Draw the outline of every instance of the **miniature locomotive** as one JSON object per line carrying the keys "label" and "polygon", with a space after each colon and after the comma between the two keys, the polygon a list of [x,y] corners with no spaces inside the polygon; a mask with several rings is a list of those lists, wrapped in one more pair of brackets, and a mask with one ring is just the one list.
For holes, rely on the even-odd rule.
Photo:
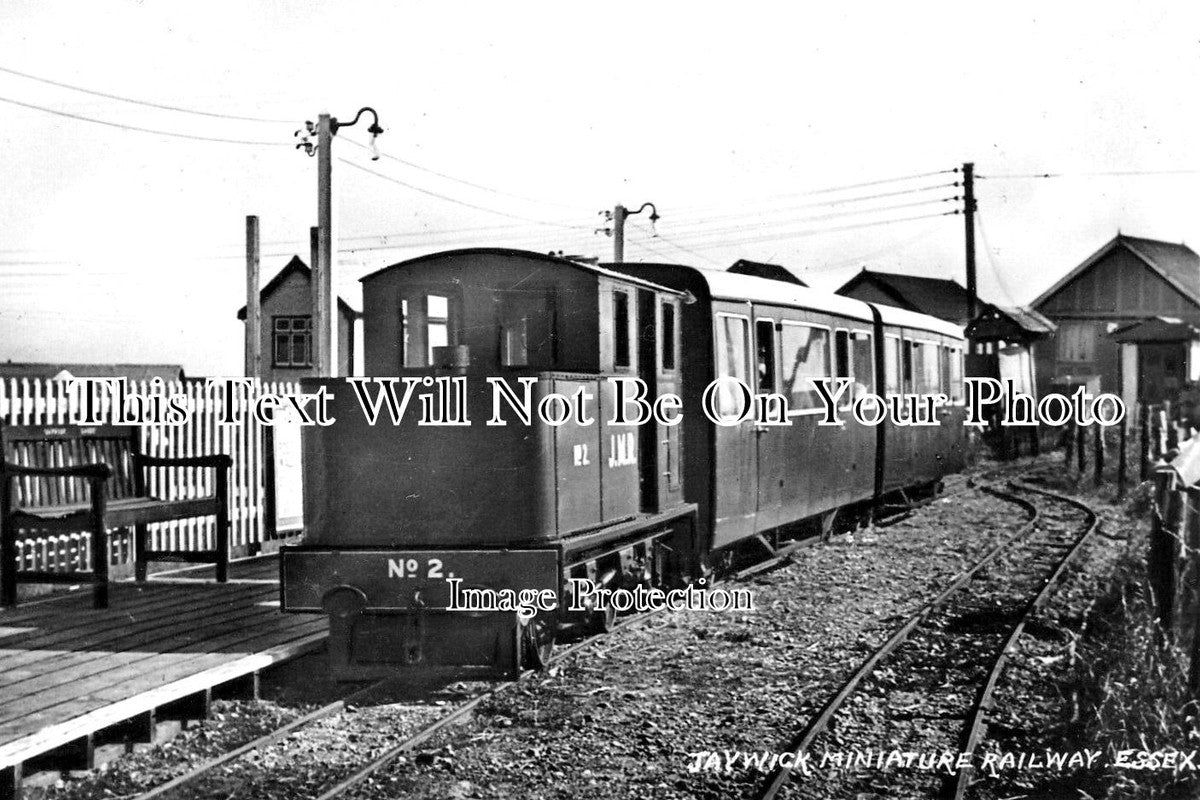
{"label": "miniature locomotive", "polygon": [[[595,587],[680,587],[728,563],[740,548],[771,545],[800,525],[828,526],[840,508],[877,503],[888,493],[931,485],[962,465],[962,330],[937,319],[757,277],[674,265],[623,264],[601,267],[532,252],[475,248],[435,254],[390,266],[363,279],[365,378],[354,388],[337,379],[305,381],[306,392],[326,385],[336,425],[303,429],[306,542],[281,553],[282,609],[330,615],[330,665],[339,678],[368,678],[406,669],[504,674],[544,664],[563,625],[606,628],[615,622],[612,608],[545,611],[453,610],[451,590],[469,588],[494,597],[534,591],[562,596],[570,579],[587,578]],[[864,393],[945,393],[939,425],[818,425],[822,409],[813,382],[827,377],[852,382],[839,401],[849,403]],[[683,412],[634,426],[611,424],[623,379],[640,379],[649,398],[678,394]],[[745,418],[741,386],[758,393],[787,399],[786,425]],[[565,412],[570,398],[588,398],[591,411],[585,420]],[[532,408],[551,409],[554,424],[518,418]],[[362,411],[374,402],[375,424]],[[706,399],[714,417],[699,411]]]}

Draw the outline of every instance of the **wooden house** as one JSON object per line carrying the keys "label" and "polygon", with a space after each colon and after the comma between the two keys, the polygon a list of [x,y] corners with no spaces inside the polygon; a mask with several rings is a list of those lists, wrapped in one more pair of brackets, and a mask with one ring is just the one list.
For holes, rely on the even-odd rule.
{"label": "wooden house", "polygon": [[[297,256],[293,256],[286,266],[262,288],[260,294],[262,329],[259,333],[262,341],[262,379],[266,381],[293,381],[316,375],[312,349],[312,274],[310,268]],[[362,315],[339,296],[338,301],[338,348],[337,375],[352,375],[355,349],[355,323]],[[246,321],[247,310],[244,306],[237,312],[238,319]]]}
{"label": "wooden house", "polygon": [[1059,391],[1081,385],[1093,392],[1110,392],[1138,398],[1141,402],[1158,402],[1188,381],[1188,359],[1167,354],[1156,361],[1156,378],[1144,383],[1149,393],[1138,390],[1143,359],[1138,356],[1137,346],[1148,347],[1152,342],[1144,337],[1158,330],[1145,328],[1118,341],[1113,335],[1119,330],[1158,317],[1191,324],[1200,323],[1200,257],[1186,245],[1118,234],[1033,301],[1032,307],[1059,326],[1054,336],[1035,345],[1039,383],[1043,393],[1055,385]]}

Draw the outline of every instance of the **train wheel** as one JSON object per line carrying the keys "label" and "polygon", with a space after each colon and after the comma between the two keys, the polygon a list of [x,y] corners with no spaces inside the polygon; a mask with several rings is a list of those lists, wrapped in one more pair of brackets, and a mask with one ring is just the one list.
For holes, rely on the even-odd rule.
{"label": "train wheel", "polygon": [[527,621],[521,623],[521,634],[522,666],[539,671],[547,667],[553,651],[556,633],[556,623],[552,616],[539,614]]}
{"label": "train wheel", "polygon": [[591,626],[594,633],[606,633],[612,630],[615,625],[617,617],[617,611],[613,606],[609,605],[603,610],[598,610],[591,613],[590,620]]}

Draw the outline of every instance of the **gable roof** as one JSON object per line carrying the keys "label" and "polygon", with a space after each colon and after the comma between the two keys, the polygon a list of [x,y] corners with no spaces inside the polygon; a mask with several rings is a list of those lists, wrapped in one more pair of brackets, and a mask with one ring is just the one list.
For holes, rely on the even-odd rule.
{"label": "gable roof", "polygon": [[967,334],[969,338],[982,341],[993,340],[1034,340],[1043,338],[1058,329],[1056,324],[1038,312],[1025,307],[987,306],[984,310],[973,319],[967,327]]}
{"label": "gable roof", "polygon": [[[259,299],[261,304],[267,300],[292,274],[299,274],[306,280],[311,281],[312,272],[308,265],[303,262],[298,255],[294,255],[291,259],[260,291]],[[361,317],[361,313],[350,306],[340,295],[338,301],[339,309],[353,318]],[[242,306],[237,313],[237,319],[246,320],[247,306]]]}
{"label": "gable roof", "polygon": [[1115,342],[1122,343],[1145,342],[1176,342],[1200,340],[1200,328],[1174,317],[1156,316],[1148,319],[1138,321],[1122,327],[1112,332],[1110,336]]}
{"label": "gable roof", "polygon": [[[967,291],[954,280],[874,271],[864,268],[837,290],[837,294],[848,296],[859,285],[869,283],[891,299],[896,306],[949,321],[962,323],[967,315]],[[986,308],[991,305],[979,299],[977,307]]]}
{"label": "gable roof", "polygon": [[789,270],[781,265],[753,261],[745,259],[739,259],[726,271],[737,274],[748,275],[795,284],[807,288],[807,283],[800,279]]}
{"label": "gable roof", "polygon": [[1119,246],[1123,247],[1142,261],[1152,270],[1194,303],[1200,306],[1200,257],[1186,245],[1118,234],[1035,299],[1030,305],[1037,308]]}

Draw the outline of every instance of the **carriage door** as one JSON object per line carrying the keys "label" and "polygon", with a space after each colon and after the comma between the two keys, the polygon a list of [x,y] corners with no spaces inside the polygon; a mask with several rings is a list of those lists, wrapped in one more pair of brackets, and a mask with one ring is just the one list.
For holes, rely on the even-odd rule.
{"label": "carriage door", "polygon": [[[671,377],[676,374],[677,352],[675,347],[677,310],[674,298],[661,297],[654,291],[642,289],[638,291],[638,376],[647,386],[647,401],[651,402],[664,392],[678,392],[678,381]],[[667,445],[668,428],[652,420],[638,427],[639,477],[643,511],[653,513],[678,503],[679,499],[671,500],[672,493],[679,494],[681,486],[680,477],[677,473],[678,451],[673,463]],[[670,339],[670,347],[665,346],[664,339]]]}
{"label": "carriage door", "polygon": [[[641,291],[639,295],[639,318],[642,322],[639,338],[639,376],[647,384],[648,400],[670,393],[681,396],[681,357],[680,342],[681,300],[678,296]],[[683,468],[681,446],[682,423],[670,426],[653,421],[641,426],[639,433],[639,450],[644,455],[640,464],[643,511],[663,511],[683,503]],[[681,415],[681,409],[669,413]]]}
{"label": "carriage door", "polygon": [[[784,453],[787,429],[757,421],[754,425],[757,462],[757,508],[755,528],[757,533],[779,526],[782,502]],[[779,347],[776,323],[773,319],[756,317],[754,326],[755,382],[752,388],[757,395],[779,393],[778,380]],[[787,408],[780,408],[778,421],[787,421]]]}
{"label": "carriage door", "polygon": [[752,392],[757,380],[751,375],[752,356],[750,318],[743,313],[718,312],[714,318],[714,352],[715,382],[711,397],[711,411],[723,424],[714,425],[714,518],[713,547],[719,548],[753,535],[758,502],[757,481],[757,448],[752,409],[746,409],[741,385]]}

